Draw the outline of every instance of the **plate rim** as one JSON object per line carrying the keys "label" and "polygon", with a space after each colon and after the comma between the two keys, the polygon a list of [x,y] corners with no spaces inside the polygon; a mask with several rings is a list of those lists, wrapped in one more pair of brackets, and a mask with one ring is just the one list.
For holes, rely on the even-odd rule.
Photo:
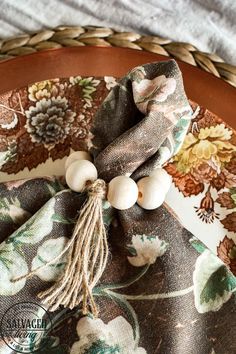
{"label": "plate rim", "polygon": [[[0,94],[29,85],[38,81],[49,79],[68,77],[73,75],[90,76],[112,76],[121,77],[133,67],[147,62],[158,61],[166,61],[171,59],[167,57],[153,53],[131,49],[116,47],[111,47],[86,46],[82,47],[68,47],[38,52],[0,62],[0,75],[1,79],[0,88]],[[199,68],[183,62],[179,60],[176,60],[183,74],[184,83],[187,95],[191,99],[220,117],[233,128],[236,129],[236,120],[234,120],[231,112],[236,111],[236,89],[228,83]],[[191,82],[195,77],[195,82]]]}

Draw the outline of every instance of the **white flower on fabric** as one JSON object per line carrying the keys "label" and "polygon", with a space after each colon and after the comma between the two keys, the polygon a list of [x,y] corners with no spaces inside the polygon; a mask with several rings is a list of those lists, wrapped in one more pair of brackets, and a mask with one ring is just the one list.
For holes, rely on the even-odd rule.
{"label": "white flower on fabric", "polygon": [[134,337],[132,326],[122,316],[118,316],[106,324],[100,319],[93,319],[89,317],[84,317],[80,319],[77,325],[77,333],[80,339],[80,340],[74,343],[71,349],[70,354],[82,354],[103,353],[126,354],[147,354],[146,350],[141,347],[137,347]]}
{"label": "white flower on fabric", "polygon": [[116,79],[114,77],[108,76],[104,76],[104,80],[106,84],[106,88],[109,90],[110,90],[117,85]]}
{"label": "white flower on fabric", "polygon": [[164,75],[162,75],[157,77],[152,80],[144,79],[138,82],[134,80],[132,84],[134,100],[137,106],[142,113],[147,113],[147,107],[150,101],[163,102],[166,100],[169,95],[173,94],[176,88],[176,80],[173,78],[168,78]]}
{"label": "white flower on fabric", "polygon": [[161,256],[166,252],[168,245],[164,240],[160,240],[157,236],[143,235],[133,235],[132,239],[132,243],[128,246],[130,253],[134,255],[131,257],[127,257],[129,262],[134,266],[138,267],[143,266],[147,264],[154,264],[157,258]]}

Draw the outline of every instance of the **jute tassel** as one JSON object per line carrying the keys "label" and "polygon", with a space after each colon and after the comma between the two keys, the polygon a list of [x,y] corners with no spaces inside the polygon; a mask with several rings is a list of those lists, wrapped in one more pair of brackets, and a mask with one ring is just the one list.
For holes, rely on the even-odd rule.
{"label": "jute tassel", "polygon": [[97,316],[98,312],[93,296],[92,291],[102,275],[107,263],[108,253],[108,247],[105,227],[103,222],[102,207],[102,200],[106,195],[106,184],[103,180],[99,179],[87,187],[88,198],[81,210],[68,247],[68,256],[67,263],[62,275],[54,285],[49,289],[39,294],[39,298],[43,299],[43,302],[50,306],[50,310],[55,311],[61,305],[71,309],[82,303],[83,314],[87,314],[91,308],[92,315]]}
{"label": "jute tassel", "polygon": [[[63,273],[51,288],[38,294],[38,297],[43,300],[42,302],[47,305],[49,310],[53,311],[57,310],[60,304],[71,309],[78,305],[82,304],[82,310],[84,315],[91,311],[94,316],[98,315],[97,307],[92,294],[93,289],[101,277],[106,267],[108,256],[108,245],[105,227],[103,222],[102,207],[102,201],[106,196],[106,182],[100,179],[98,179],[86,187],[88,198],[81,210],[71,238],[61,253],[55,258],[40,268],[45,267],[59,259],[68,251],[67,262]],[[35,274],[39,267],[32,272],[28,273],[24,278],[28,278]],[[13,280],[14,282],[20,280],[19,278]]]}

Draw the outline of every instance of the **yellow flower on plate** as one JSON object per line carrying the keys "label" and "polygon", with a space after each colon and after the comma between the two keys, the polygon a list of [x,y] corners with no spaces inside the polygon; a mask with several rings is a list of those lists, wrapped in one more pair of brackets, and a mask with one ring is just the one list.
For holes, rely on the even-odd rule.
{"label": "yellow flower on plate", "polygon": [[192,150],[192,154],[198,158],[198,159],[209,160],[213,155],[217,154],[217,147],[211,142],[207,140],[200,140],[198,143],[193,146]]}
{"label": "yellow flower on plate", "polygon": [[208,137],[211,138],[216,138],[222,140],[228,140],[231,138],[232,132],[229,128],[226,128],[224,124],[217,124],[219,125],[204,128],[200,129],[199,135],[199,139],[207,139]]}
{"label": "yellow flower on plate", "polygon": [[51,92],[53,84],[53,82],[49,80],[45,80],[45,81],[38,82],[34,84],[28,88],[29,98],[30,100],[35,102],[43,98],[50,98],[51,96]]}
{"label": "yellow flower on plate", "polygon": [[178,154],[174,158],[178,171],[182,173],[186,173],[190,172],[192,168],[196,167],[205,162],[209,163],[217,169],[221,168],[225,162],[229,162],[232,156],[232,153],[236,151],[236,147],[229,142],[232,132],[230,129],[226,128],[223,123],[211,127],[201,128],[197,136],[194,136],[191,132],[186,135],[184,142],[181,149]]}

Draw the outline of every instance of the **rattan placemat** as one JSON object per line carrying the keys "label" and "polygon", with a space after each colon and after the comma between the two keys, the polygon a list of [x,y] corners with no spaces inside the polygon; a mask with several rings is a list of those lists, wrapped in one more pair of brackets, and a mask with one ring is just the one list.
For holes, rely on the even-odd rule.
{"label": "rattan placemat", "polygon": [[236,87],[236,66],[225,63],[218,55],[199,51],[196,47],[188,43],[178,42],[156,36],[145,36],[132,32],[119,32],[110,28],[106,28],[90,26],[77,26],[71,27],[65,26],[61,26],[54,29],[45,30],[35,33],[25,34],[15,38],[0,40],[0,60],[8,59],[16,56],[23,55],[49,49],[65,47],[83,46],[88,45],[109,47],[110,46],[129,48],[139,50],[143,50],[178,59],[207,71]]}

